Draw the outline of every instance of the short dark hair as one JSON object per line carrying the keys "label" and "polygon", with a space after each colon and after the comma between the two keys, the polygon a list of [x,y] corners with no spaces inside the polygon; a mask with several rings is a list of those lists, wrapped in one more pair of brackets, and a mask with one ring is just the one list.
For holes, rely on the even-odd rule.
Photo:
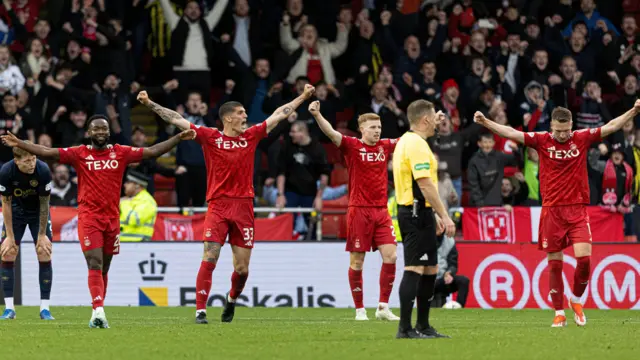
{"label": "short dark hair", "polygon": [[483,132],[479,134],[479,141],[483,140],[484,139],[491,140],[495,140],[494,135],[490,132]]}
{"label": "short dark hair", "polygon": [[566,123],[571,121],[572,119],[572,115],[571,111],[566,108],[562,107],[556,107],[553,111],[551,117],[552,121],[557,121],[561,123]]}
{"label": "short dark hair", "polygon": [[109,121],[108,119],[105,115],[99,114],[93,114],[87,121],[87,127],[90,127],[94,120],[105,120],[109,125]]}
{"label": "short dark hair", "polygon": [[220,106],[219,113],[219,118],[222,119],[229,114],[233,112],[236,108],[244,106],[239,102],[235,101],[229,101]]}

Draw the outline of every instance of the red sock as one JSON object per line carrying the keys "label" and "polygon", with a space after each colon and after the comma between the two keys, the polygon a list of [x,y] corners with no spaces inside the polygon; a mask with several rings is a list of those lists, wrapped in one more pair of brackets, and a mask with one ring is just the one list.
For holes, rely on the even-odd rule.
{"label": "red sock", "polygon": [[564,310],[563,302],[564,304],[564,285],[562,276],[563,264],[563,260],[548,260],[549,272],[549,278],[550,296],[555,310]]}
{"label": "red sock", "polygon": [[354,302],[356,309],[364,308],[363,301],[363,285],[362,270],[355,270],[349,267],[349,282]]}
{"label": "red sock", "polygon": [[578,298],[582,296],[588,284],[589,279],[590,275],[590,256],[585,256],[576,258],[577,262],[576,271],[575,269],[574,275],[573,294]]}
{"label": "red sock", "polygon": [[103,299],[106,298],[107,291],[108,279],[108,273],[103,273],[102,275],[104,287],[104,290]]}
{"label": "red sock", "polygon": [[232,274],[231,279],[231,289],[229,293],[230,298],[236,300],[239,296],[243,290],[248,277],[248,273],[241,275],[234,271]]}
{"label": "red sock", "polygon": [[206,310],[206,305],[211,287],[212,281],[212,273],[216,266],[217,265],[209,262],[203,261],[202,260],[197,277],[196,284],[196,310]]}
{"label": "red sock", "polygon": [[104,284],[101,270],[88,270],[88,283],[90,292],[92,299],[93,309],[96,309],[98,307],[103,307],[104,303]]}
{"label": "red sock", "polygon": [[396,264],[394,263],[391,264],[383,263],[381,268],[379,281],[380,287],[380,292],[379,303],[388,303],[395,279],[396,268]]}

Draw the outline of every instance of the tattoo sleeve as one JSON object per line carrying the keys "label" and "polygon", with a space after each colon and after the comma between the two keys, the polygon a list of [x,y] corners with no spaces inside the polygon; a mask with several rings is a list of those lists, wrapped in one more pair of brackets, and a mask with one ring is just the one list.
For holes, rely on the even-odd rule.
{"label": "tattoo sleeve", "polygon": [[[180,126],[180,119],[185,121],[181,115],[175,111],[169,109],[161,106],[153,101],[149,101],[148,107],[165,121],[169,123],[177,126],[185,130],[187,130]],[[188,125],[188,121],[187,124]]]}
{"label": "tattoo sleeve", "polygon": [[2,209],[4,221],[6,236],[12,238],[14,237],[13,230],[12,207],[12,196],[2,196]]}
{"label": "tattoo sleeve", "polygon": [[49,195],[45,196],[40,196],[39,199],[40,203],[39,218],[39,229],[38,236],[45,236],[48,223],[49,209],[49,202],[50,196]]}

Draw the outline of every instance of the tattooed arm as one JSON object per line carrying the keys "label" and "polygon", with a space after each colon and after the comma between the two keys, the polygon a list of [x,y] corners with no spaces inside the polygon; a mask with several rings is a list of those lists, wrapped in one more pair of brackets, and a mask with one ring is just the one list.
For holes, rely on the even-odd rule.
{"label": "tattooed arm", "polygon": [[154,102],[150,100],[146,91],[142,91],[138,94],[137,98],[140,102],[149,108],[159,116],[166,122],[173,125],[182,130],[190,130],[190,122],[182,117],[179,113],[169,109],[161,106]]}
{"label": "tattooed arm", "polygon": [[306,84],[303,93],[292,101],[284,105],[277,108],[271,116],[265,120],[267,125],[267,134],[271,131],[283,120],[288,118],[291,113],[297,109],[302,103],[311,98],[315,91],[315,89],[313,86]]}

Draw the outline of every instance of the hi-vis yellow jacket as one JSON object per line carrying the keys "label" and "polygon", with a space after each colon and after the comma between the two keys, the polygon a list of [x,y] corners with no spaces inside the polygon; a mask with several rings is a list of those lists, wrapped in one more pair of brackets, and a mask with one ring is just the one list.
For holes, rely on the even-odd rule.
{"label": "hi-vis yellow jacket", "polygon": [[157,214],[157,204],[154,198],[149,194],[147,190],[142,190],[132,198],[122,198],[120,202],[120,223],[121,229],[120,242],[133,242],[150,241],[154,231],[154,226]]}
{"label": "hi-vis yellow jacket", "polygon": [[398,242],[402,242],[402,238],[401,236],[397,218],[397,204],[395,196],[395,192],[389,197],[388,202],[388,210],[391,217],[394,228],[395,235],[397,243]]}

